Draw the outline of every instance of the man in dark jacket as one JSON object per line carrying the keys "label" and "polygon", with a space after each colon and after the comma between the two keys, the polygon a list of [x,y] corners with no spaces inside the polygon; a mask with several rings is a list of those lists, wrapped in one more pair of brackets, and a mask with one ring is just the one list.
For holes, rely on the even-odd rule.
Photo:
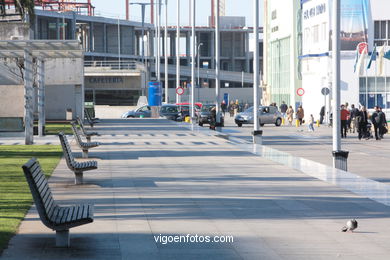
{"label": "man in dark jacket", "polygon": [[358,136],[359,140],[363,137],[367,138],[368,139],[369,137],[367,132],[368,116],[366,109],[363,105],[361,109],[361,110],[357,112],[356,117],[356,121],[358,128]]}
{"label": "man in dark jacket", "polygon": [[378,131],[381,124],[381,120],[379,116],[379,110],[377,106],[375,106],[374,109],[374,111],[371,117],[371,120],[374,127],[375,136],[376,140],[380,140]]}
{"label": "man in dark jacket", "polygon": [[384,112],[383,112],[381,107],[378,107],[379,113],[378,111],[378,115],[380,119],[380,123],[378,127],[379,127],[379,136],[382,140],[384,135],[387,131],[387,122],[386,117]]}
{"label": "man in dark jacket", "polygon": [[322,106],[320,112],[320,124],[323,124],[323,122],[325,114],[325,106]]}

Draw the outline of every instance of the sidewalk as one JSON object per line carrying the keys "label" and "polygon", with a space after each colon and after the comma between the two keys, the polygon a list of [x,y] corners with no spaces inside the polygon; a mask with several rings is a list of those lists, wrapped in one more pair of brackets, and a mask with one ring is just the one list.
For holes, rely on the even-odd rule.
{"label": "sidewalk", "polygon": [[[243,150],[241,145],[215,136],[207,131],[191,131],[186,127],[163,120],[136,119],[132,120],[104,120],[94,129],[103,135],[92,139],[104,143],[90,152],[90,158],[98,158],[99,170],[84,173],[86,185],[73,186],[74,176],[62,160],[49,181],[55,197],[62,204],[91,202],[95,204],[95,222],[71,230],[71,249],[55,248],[55,233],[41,224],[34,206],[23,221],[18,233],[11,241],[8,249],[4,251],[1,259],[310,259],[387,259],[390,254],[388,243],[390,236],[390,211],[389,207],[312,177],[301,172]],[[158,243],[154,238],[160,235],[234,236],[234,241],[227,243]],[[359,220],[359,227],[355,233],[341,233],[341,228],[352,216]],[[80,152],[74,145],[72,150]]]}

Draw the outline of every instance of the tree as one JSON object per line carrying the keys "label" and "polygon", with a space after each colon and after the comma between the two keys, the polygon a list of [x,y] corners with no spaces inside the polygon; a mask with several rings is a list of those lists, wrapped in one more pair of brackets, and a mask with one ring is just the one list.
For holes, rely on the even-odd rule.
{"label": "tree", "polygon": [[[17,13],[19,13],[22,18],[27,12],[30,16],[34,17],[35,13],[34,12],[35,1],[33,0],[11,0],[11,1],[15,7]],[[7,11],[6,10],[6,4],[5,0],[0,0],[0,14],[1,16],[5,16]]]}

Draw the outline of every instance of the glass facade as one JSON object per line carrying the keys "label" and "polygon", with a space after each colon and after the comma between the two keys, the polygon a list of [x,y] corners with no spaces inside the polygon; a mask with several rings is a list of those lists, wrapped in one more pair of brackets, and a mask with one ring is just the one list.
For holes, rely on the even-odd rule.
{"label": "glass facade", "polygon": [[141,94],[141,90],[85,90],[85,102],[94,102],[95,105],[104,105],[125,106],[133,106],[137,105],[138,98]]}
{"label": "glass facade", "polygon": [[290,66],[290,37],[286,38],[282,39],[271,42],[270,47],[271,52],[270,57],[271,64],[270,68],[271,68],[270,72],[271,76],[270,81],[270,95],[271,99],[270,102],[276,102],[278,106],[283,102],[281,101],[290,102],[290,95],[291,79],[290,75],[291,71]]}
{"label": "glass facade", "polygon": [[388,20],[384,20],[382,21],[375,21],[374,24],[374,44],[378,45],[376,46],[390,45],[390,21]]}
{"label": "glass facade", "polygon": [[369,108],[374,108],[374,106],[379,106],[383,108],[390,108],[390,77],[362,77],[359,81],[359,103]]}

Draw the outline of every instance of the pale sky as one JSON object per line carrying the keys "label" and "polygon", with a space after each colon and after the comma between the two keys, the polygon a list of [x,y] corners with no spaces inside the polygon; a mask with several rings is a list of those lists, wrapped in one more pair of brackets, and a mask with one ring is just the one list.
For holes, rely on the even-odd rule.
{"label": "pale sky", "polygon": [[[95,14],[107,17],[118,18],[125,18],[125,0],[92,0],[92,4],[96,7]],[[252,26],[253,8],[253,0],[226,0],[226,15],[237,16],[245,16],[247,26]],[[210,0],[196,0],[197,7],[196,8],[197,13],[196,16],[196,25],[203,26],[207,25],[208,17],[210,14]],[[180,17],[182,25],[189,25],[189,6],[190,0],[180,0],[181,8],[181,13]],[[171,26],[176,24],[176,4],[177,0],[168,0],[169,16],[168,22]],[[131,20],[141,21],[141,7],[134,5],[130,5],[130,16]],[[150,7],[146,7],[146,17],[145,22],[150,22]],[[150,0],[130,0],[130,3],[150,3]],[[260,9],[263,10],[262,5],[263,0],[260,0]],[[262,15],[260,11],[260,26],[262,23]],[[162,8],[162,15],[163,15],[165,6],[163,5]],[[164,16],[162,16],[162,22],[164,25]],[[165,0],[161,0],[163,4],[165,4]]]}

